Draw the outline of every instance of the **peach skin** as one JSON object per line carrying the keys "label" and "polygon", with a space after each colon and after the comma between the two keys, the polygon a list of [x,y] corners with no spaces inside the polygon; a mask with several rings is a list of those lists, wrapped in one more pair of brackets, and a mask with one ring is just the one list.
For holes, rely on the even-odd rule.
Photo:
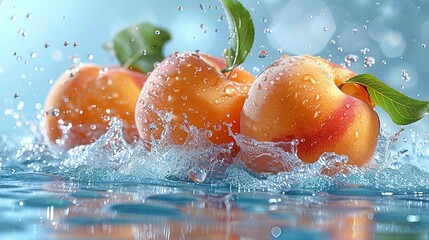
{"label": "peach skin", "polygon": [[208,139],[217,144],[235,142],[229,134],[226,124],[230,124],[233,132],[240,132],[240,113],[248,91],[254,78],[251,74],[240,68],[235,68],[227,78],[228,73],[224,74],[220,71],[227,66],[224,60],[210,55],[194,53],[174,53],[162,61],[149,76],[141,92],[136,106],[135,117],[138,131],[142,139],[146,141],[146,146],[150,148],[151,136],[159,140],[164,127],[163,122],[158,115],[159,111],[167,111],[172,113],[171,125],[172,129],[171,135],[177,143],[181,144],[187,139],[187,132],[180,128],[186,120],[190,125],[211,130],[212,134]]}
{"label": "peach skin", "polygon": [[[349,156],[348,164],[360,166],[370,161],[376,148],[379,131],[379,119],[377,114],[374,110],[374,105],[364,87],[356,84],[343,84],[347,80],[356,74],[352,71],[318,57],[305,55],[303,56],[284,56],[265,69],[256,79],[251,88],[247,99],[242,110],[241,121],[241,133],[260,141],[273,141],[271,142],[299,140],[297,156],[304,162],[311,163],[317,161],[320,155],[325,152],[332,152]],[[258,172],[271,172],[275,173],[286,170],[282,164],[269,162],[267,158],[262,157],[254,159],[242,159],[250,168]]]}
{"label": "peach skin", "polygon": [[[68,70],[62,75],[58,79],[51,89],[47,97],[45,104],[46,115],[45,118],[46,132],[49,139],[52,143],[57,143],[61,140],[66,148],[70,148],[80,145],[88,144],[96,140],[107,131],[111,117],[116,117],[122,119],[124,124],[123,127],[124,136],[128,143],[132,143],[137,139],[138,135],[134,120],[134,115],[135,105],[141,89],[146,78],[146,75],[118,67],[104,68],[94,65],[87,64],[79,67]],[[65,133],[63,129],[65,127],[69,128]]]}

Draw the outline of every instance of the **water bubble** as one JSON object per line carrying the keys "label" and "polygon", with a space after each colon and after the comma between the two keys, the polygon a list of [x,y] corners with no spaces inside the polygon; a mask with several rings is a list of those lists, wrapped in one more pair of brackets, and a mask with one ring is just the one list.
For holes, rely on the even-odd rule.
{"label": "water bubble", "polygon": [[363,27],[363,29],[368,29],[368,25],[366,24],[364,24]]}
{"label": "water bubble", "polygon": [[35,52],[33,52],[30,54],[31,58],[36,58],[37,57],[37,53]]}
{"label": "water bubble", "polygon": [[427,44],[425,43],[423,43],[421,44],[422,48],[426,48],[427,46]]}
{"label": "water bubble", "polygon": [[411,78],[407,72],[405,71],[407,70],[401,70],[401,73],[402,79],[406,81],[407,83]]}
{"label": "water bubble", "polygon": [[261,58],[266,58],[268,54],[268,52],[263,50],[261,50],[260,52],[259,50],[258,57]]}
{"label": "water bubble", "polygon": [[373,65],[374,63],[375,65],[375,58],[371,57],[365,57],[364,62],[364,67],[372,67]]}
{"label": "water bubble", "polygon": [[334,44],[335,46],[336,42],[335,40],[331,40],[330,42],[333,46]]}
{"label": "water bubble", "polygon": [[327,32],[329,30],[327,29],[329,28],[325,27],[324,26],[323,31]]}
{"label": "water bubble", "polygon": [[282,232],[282,229],[280,227],[276,226],[274,227],[272,227],[271,231],[271,235],[275,238],[281,237],[280,236]]}
{"label": "water bubble", "polygon": [[45,48],[49,48],[50,46],[50,44],[46,43],[44,45]]}
{"label": "water bubble", "polygon": [[31,13],[27,13],[26,16],[26,18],[30,20],[31,18],[32,20],[32,16],[33,17]]}
{"label": "water bubble", "polygon": [[225,18],[225,16],[223,15],[219,15],[218,19],[216,20],[219,22],[224,20]]}
{"label": "water bubble", "polygon": [[73,47],[78,47],[78,43],[76,42],[74,42],[73,45]]}
{"label": "water bubble", "polygon": [[177,10],[180,12],[184,11],[183,10],[183,6],[178,6]]}
{"label": "water bubble", "polygon": [[358,29],[357,28],[353,28],[352,31],[353,33],[357,33]]}
{"label": "water bubble", "polygon": [[158,35],[160,34],[160,30],[155,30],[155,34]]}
{"label": "water bubble", "polygon": [[15,99],[19,97],[19,94],[18,93],[14,93],[13,97],[15,98]]}
{"label": "water bubble", "polygon": [[344,51],[343,47],[339,47],[337,49],[339,52],[343,52]]}
{"label": "water bubble", "polygon": [[16,17],[17,19],[16,15],[14,15],[10,18],[12,22],[13,21],[16,21]]}
{"label": "water bubble", "polygon": [[203,29],[205,29],[205,25],[204,24],[200,24],[200,28]]}
{"label": "water bubble", "polygon": [[386,65],[387,63],[387,61],[385,60],[383,60],[381,61],[383,65]]}
{"label": "water bubble", "polygon": [[65,47],[69,46],[69,42],[68,41],[64,41],[63,44]]}
{"label": "water bubble", "polygon": [[89,60],[93,60],[94,59],[94,55],[92,54],[88,54],[87,59]]}

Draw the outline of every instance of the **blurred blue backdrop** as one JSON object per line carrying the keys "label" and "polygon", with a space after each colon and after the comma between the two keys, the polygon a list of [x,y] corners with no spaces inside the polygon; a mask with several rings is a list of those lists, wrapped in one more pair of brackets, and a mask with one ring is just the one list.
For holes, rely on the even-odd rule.
{"label": "blurred blue backdrop", "polygon": [[[165,48],[165,55],[177,51],[193,51],[198,50],[220,56],[228,43],[229,29],[220,2],[212,0],[160,0],[106,1],[102,0],[82,1],[43,0],[37,1],[15,0],[0,0],[0,133],[20,133],[27,130],[24,119],[32,121],[37,120],[37,114],[41,114],[45,98],[52,84],[60,74],[72,64],[73,59],[104,65],[118,64],[114,55],[102,47],[111,40],[115,33],[132,24],[149,21],[170,31],[172,38]],[[242,0],[243,5],[250,10],[254,20],[256,31],[256,39],[250,56],[243,65],[255,75],[268,65],[283,54],[313,54],[328,58],[337,63],[349,64],[352,69],[359,73],[370,72],[393,87],[411,96],[424,100],[429,100],[428,88],[429,62],[429,0],[404,1],[386,0],[375,1],[363,0],[344,1],[340,0],[310,0],[306,1],[294,0]],[[428,133],[427,125],[429,121],[426,119],[410,126],[427,137]],[[382,111],[379,110],[383,126],[387,129],[397,129]],[[260,51],[265,51],[269,54],[264,58],[257,57]]]}

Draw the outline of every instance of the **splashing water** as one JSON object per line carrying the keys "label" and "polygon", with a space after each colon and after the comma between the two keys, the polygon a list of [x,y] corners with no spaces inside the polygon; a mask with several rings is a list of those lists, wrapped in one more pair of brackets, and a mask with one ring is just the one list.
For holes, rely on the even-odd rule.
{"label": "splashing water", "polygon": [[[347,156],[326,152],[314,164],[303,163],[296,155],[299,148],[298,141],[273,143],[274,142],[260,142],[246,136],[230,132],[241,149],[241,153],[234,157],[232,153],[233,144],[216,145],[207,139],[212,135],[209,130],[197,128],[186,123],[181,127],[189,134],[183,145],[176,144],[170,135],[171,113],[159,113],[164,122],[164,131],[160,140],[152,140],[150,151],[141,142],[131,145],[125,141],[122,132],[122,121],[112,117],[109,130],[96,141],[88,145],[79,146],[66,151],[45,141],[40,135],[23,144],[19,144],[5,135],[1,136],[1,174],[10,174],[26,171],[56,175],[67,180],[87,182],[145,182],[161,184],[165,182],[178,181],[213,184],[219,186],[230,186],[245,190],[286,191],[297,189],[309,189],[315,192],[355,185],[382,191],[415,191],[426,188],[429,184],[429,173],[422,168],[407,161],[405,148],[393,152],[391,145],[398,141],[401,131],[391,134],[385,131],[380,132],[377,148],[371,163],[361,168],[347,165]],[[259,174],[252,171],[244,164],[240,157],[251,159],[262,155],[268,156],[284,166],[285,171],[277,174]],[[420,154],[415,162],[422,158],[426,158],[426,154]],[[37,127],[34,131],[41,131]]]}

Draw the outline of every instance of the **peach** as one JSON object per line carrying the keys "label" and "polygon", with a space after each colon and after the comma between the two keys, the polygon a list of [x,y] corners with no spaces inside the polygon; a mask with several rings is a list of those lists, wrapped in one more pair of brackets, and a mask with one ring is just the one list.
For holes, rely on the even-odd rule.
{"label": "peach", "polygon": [[[297,152],[299,159],[310,164],[316,161],[323,152],[332,152],[348,156],[348,164],[361,166],[371,160],[376,147],[379,130],[379,119],[373,107],[374,106],[365,88],[356,84],[345,84],[346,80],[355,75],[352,71],[318,57],[306,56],[285,56],[278,60],[268,67],[257,77],[250,90],[248,98],[243,107],[241,119],[241,133],[260,141],[270,141],[274,142],[298,140]],[[253,159],[242,159],[250,168],[258,172],[277,172],[287,170],[280,162],[273,162],[273,159],[265,156]]]}
{"label": "peach", "polygon": [[240,113],[248,91],[254,78],[251,74],[241,68],[236,68],[230,73],[220,73],[227,66],[224,60],[210,55],[195,53],[175,53],[163,60],[148,77],[143,87],[136,106],[135,117],[138,130],[141,138],[147,142],[146,146],[150,148],[151,136],[159,140],[165,126],[159,115],[159,111],[172,112],[171,127],[171,135],[177,143],[182,144],[186,139],[188,133],[181,128],[185,120],[191,125],[201,128],[211,130],[212,134],[208,139],[217,144],[228,143],[235,141],[229,134],[226,124],[230,124],[232,132],[239,132],[240,126]]}
{"label": "peach", "polygon": [[[64,74],[62,74],[50,90],[45,103],[45,109],[47,113],[45,117],[46,132],[49,139],[53,144],[63,139],[65,147],[70,148],[74,147],[78,145],[88,144],[96,140],[107,131],[111,117],[116,117],[123,120],[123,130],[125,139],[130,143],[136,140],[138,135],[134,120],[134,115],[135,105],[141,89],[146,78],[146,75],[118,67],[104,68],[94,65],[87,64],[67,70]],[[64,132],[64,127],[70,128]]]}

